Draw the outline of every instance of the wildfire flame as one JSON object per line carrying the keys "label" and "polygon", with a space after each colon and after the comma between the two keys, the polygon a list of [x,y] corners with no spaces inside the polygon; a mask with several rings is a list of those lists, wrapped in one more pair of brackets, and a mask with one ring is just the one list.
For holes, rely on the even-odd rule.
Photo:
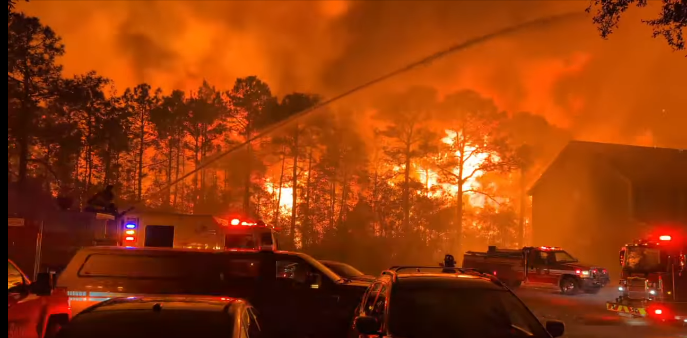
{"label": "wildfire flame", "polygon": [[[464,165],[463,172],[461,179],[464,179],[463,187],[463,191],[476,190],[481,187],[478,179],[483,173],[479,171],[480,165],[492,155],[485,153],[480,153],[476,152],[476,148],[468,145],[465,148],[463,156],[467,159]],[[454,195],[458,192],[458,186],[450,183],[440,182],[441,175],[432,169],[417,166],[417,171],[421,180],[426,186],[429,196],[438,196],[445,192]],[[445,144],[454,145],[460,136],[458,132],[449,129],[445,129],[446,136],[440,140]],[[481,207],[485,205],[486,199],[483,195],[477,194],[469,194],[469,204]],[[460,168],[456,167],[452,171],[456,176],[460,175]],[[432,190],[433,186],[438,186],[442,189]],[[460,149],[453,155],[460,156]],[[474,171],[475,175],[471,175]]]}

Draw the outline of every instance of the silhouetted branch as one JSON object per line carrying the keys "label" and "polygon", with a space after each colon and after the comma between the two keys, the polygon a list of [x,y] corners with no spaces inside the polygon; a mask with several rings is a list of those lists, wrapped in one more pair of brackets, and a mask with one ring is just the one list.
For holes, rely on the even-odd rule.
{"label": "silhouetted branch", "polygon": [[482,195],[486,197],[498,205],[502,205],[502,203],[497,200],[496,199],[496,198],[486,193],[481,191],[475,190],[469,189],[471,190],[465,190],[464,193],[474,193]]}

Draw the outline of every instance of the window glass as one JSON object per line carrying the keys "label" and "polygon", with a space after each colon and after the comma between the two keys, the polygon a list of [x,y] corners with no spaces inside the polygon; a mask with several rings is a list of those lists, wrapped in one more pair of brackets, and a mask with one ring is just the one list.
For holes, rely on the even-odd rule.
{"label": "window glass", "polygon": [[223,274],[224,278],[230,278],[234,277],[241,278],[257,278],[260,272],[259,269],[260,260],[250,259],[230,259],[222,264],[223,268]]}
{"label": "window glass", "polygon": [[511,293],[505,290],[426,285],[420,287],[412,286],[404,287],[401,283],[394,288],[389,304],[389,330],[394,336],[409,337],[470,337],[501,338],[531,336],[536,337],[547,337],[545,330],[533,314]]}
{"label": "window glass", "polygon": [[387,296],[388,288],[387,284],[383,284],[375,301],[373,309],[371,315],[375,316],[380,322],[384,322],[384,318]]}
{"label": "window glass", "polygon": [[22,274],[21,274],[17,268],[8,261],[8,289],[9,289],[15,286],[20,285],[24,283]]}
{"label": "window glass", "polygon": [[260,236],[261,245],[265,245],[265,246],[269,245],[273,245],[272,234],[270,233],[262,233]]}
{"label": "window glass", "polygon": [[276,261],[276,277],[279,279],[288,279],[292,281],[300,284],[304,284],[308,281],[308,277],[312,270],[310,266],[305,262],[301,260],[295,259],[285,259]]}
{"label": "window glass", "polygon": [[225,248],[246,249],[255,249],[256,245],[253,234],[230,234],[225,236]]}
{"label": "window glass", "polygon": [[173,338],[232,337],[235,325],[235,317],[221,311],[195,311],[171,309],[163,304],[163,310],[159,312],[137,310],[139,311],[113,310],[105,310],[87,313],[82,313],[74,319],[58,333],[57,337],[64,338],[147,338],[156,337]]}
{"label": "window glass", "polygon": [[250,308],[246,310],[249,316],[250,322],[248,329],[249,335],[255,336],[259,336],[261,329],[257,320],[254,310]]}
{"label": "window glass", "polygon": [[241,316],[241,336],[242,338],[246,338],[250,337],[249,331],[250,321],[247,312],[243,312]]}
{"label": "window glass", "polygon": [[216,255],[200,254],[168,255],[153,255],[149,256],[139,255],[93,254],[88,257],[79,271],[79,277],[119,277],[131,279],[182,279],[190,278],[197,279],[216,280],[223,278],[257,276],[259,267],[257,260],[223,257],[220,261]]}
{"label": "window glass", "polygon": [[362,310],[365,315],[369,315],[373,312],[376,299],[382,286],[381,283],[375,283],[370,289],[365,300],[364,308]]}

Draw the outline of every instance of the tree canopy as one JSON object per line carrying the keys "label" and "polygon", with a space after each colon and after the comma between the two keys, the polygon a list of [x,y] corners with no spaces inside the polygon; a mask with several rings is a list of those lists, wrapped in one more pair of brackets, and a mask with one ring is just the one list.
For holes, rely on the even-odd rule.
{"label": "tree canopy", "polygon": [[[661,10],[656,18],[648,20],[641,20],[652,28],[654,37],[663,37],[671,48],[675,50],[684,50],[685,46],[684,36],[687,25],[687,3],[683,0],[661,0]],[[620,20],[624,13],[633,5],[640,7],[647,7],[648,0],[592,0],[587,10],[589,12],[594,12],[593,22],[598,28],[602,37],[607,38],[619,26]]]}

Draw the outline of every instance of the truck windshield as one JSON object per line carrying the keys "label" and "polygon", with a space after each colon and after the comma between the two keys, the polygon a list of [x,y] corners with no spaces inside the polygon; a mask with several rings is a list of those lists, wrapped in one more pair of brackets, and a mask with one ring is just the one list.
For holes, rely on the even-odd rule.
{"label": "truck windshield", "polygon": [[635,246],[627,248],[625,263],[626,267],[633,271],[644,272],[653,272],[665,270],[665,263],[662,256],[664,255],[660,249],[647,247]]}
{"label": "truck windshield", "polygon": [[577,262],[577,259],[572,256],[565,251],[554,251],[550,253],[555,257],[555,261],[558,263],[575,262]]}

